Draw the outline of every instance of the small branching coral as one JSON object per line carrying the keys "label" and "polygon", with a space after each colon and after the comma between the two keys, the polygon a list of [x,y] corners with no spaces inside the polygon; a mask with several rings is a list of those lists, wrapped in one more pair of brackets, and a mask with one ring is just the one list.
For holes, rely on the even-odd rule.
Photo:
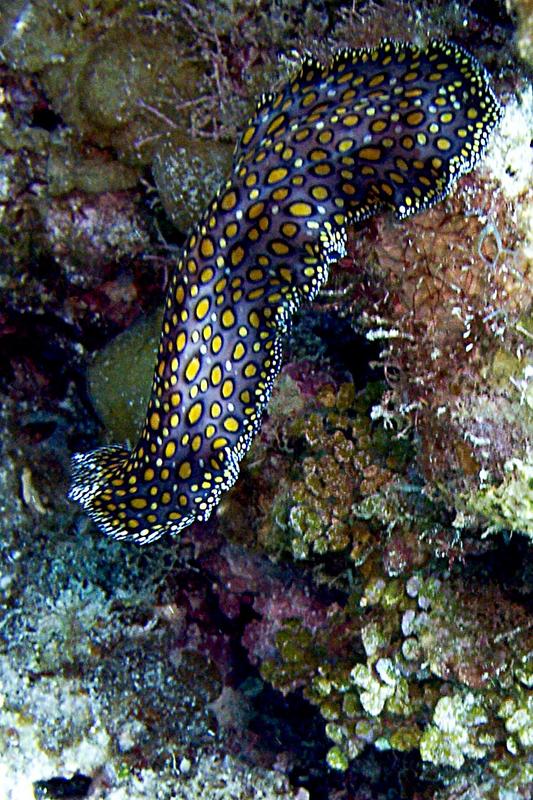
{"label": "small branching coral", "polygon": [[336,609],[327,626],[312,635],[299,621],[288,622],[278,635],[278,657],[264,662],[262,673],[283,691],[303,685],[305,697],[318,706],[326,722],[326,732],[334,744],[327,759],[333,768],[343,769],[370,743],[379,749],[418,750],[424,762],[457,770],[482,759],[490,776],[505,772],[510,753],[515,758],[514,788],[526,787],[532,776],[528,760],[533,744],[531,740],[532,681],[531,666],[532,631],[524,609],[509,601],[495,586],[467,585],[462,578],[443,580],[416,574],[407,579],[389,579],[375,575],[368,580],[362,594],[352,594],[343,612]]}

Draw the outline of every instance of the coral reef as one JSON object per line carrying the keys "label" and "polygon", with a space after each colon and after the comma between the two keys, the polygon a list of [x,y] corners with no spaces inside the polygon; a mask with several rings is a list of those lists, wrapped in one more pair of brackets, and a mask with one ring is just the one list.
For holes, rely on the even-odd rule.
{"label": "coral reef", "polygon": [[517,30],[516,34],[517,44],[517,48],[520,55],[530,66],[533,62],[533,6],[530,0],[506,0],[506,6],[511,10],[515,12],[517,16]]}
{"label": "coral reef", "polygon": [[[467,583],[463,577],[441,579],[414,574],[406,580],[371,577],[360,595],[351,595],[343,612],[336,608],[329,625],[314,633],[301,621],[288,622],[277,635],[278,657],[264,661],[263,674],[285,691],[302,685],[309,700],[318,705],[325,720],[327,733],[334,743],[327,758],[332,768],[343,769],[371,743],[380,750],[419,750],[422,760],[438,767],[468,768],[476,774],[475,761],[483,760],[493,783],[524,795],[531,783],[531,653],[533,644],[530,624],[525,610],[509,601],[494,585]],[[513,756],[512,778],[509,772],[509,753]],[[454,782],[449,772],[448,782]]]}
{"label": "coral reef", "polygon": [[374,295],[371,308],[363,309],[358,324],[366,326],[369,339],[386,342],[381,358],[390,380],[390,388],[372,415],[400,428],[413,423],[420,437],[419,462],[429,488],[446,495],[462,517],[476,524],[480,518],[473,512],[484,512],[487,527],[507,527],[531,535],[531,501],[527,490],[518,508],[512,499],[531,467],[530,432],[533,420],[531,402],[531,212],[532,204],[530,159],[520,168],[528,148],[531,125],[531,95],[529,91],[508,106],[502,131],[493,144],[494,160],[488,159],[484,174],[464,181],[454,197],[400,228],[386,219],[378,220],[370,240],[356,242],[356,258],[368,258],[374,284],[383,286],[381,298]]}

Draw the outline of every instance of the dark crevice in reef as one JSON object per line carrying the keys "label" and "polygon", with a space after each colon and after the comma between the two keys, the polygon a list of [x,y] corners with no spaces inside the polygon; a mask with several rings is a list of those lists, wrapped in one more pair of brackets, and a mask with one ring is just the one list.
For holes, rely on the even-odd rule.
{"label": "dark crevice in reef", "polygon": [[[402,800],[422,790],[425,784],[420,778],[420,759],[413,754],[381,753],[370,747],[365,750],[346,774],[332,770],[327,766],[326,755],[332,744],[325,734],[325,723],[318,709],[308,703],[300,690],[284,695],[263,680],[257,668],[251,664],[242,642],[247,625],[260,618],[252,605],[253,598],[244,594],[241,599],[239,616],[230,620],[221,610],[218,597],[212,589],[213,581],[199,564],[197,572],[189,574],[193,582],[203,586],[210,625],[230,639],[232,669],[226,680],[241,696],[248,710],[247,730],[238,731],[228,744],[237,754],[256,763],[271,764],[277,760],[288,761],[287,771],[293,786],[305,788],[309,793],[310,800],[330,800],[332,791],[354,792],[364,785],[372,797],[390,800]],[[342,601],[345,596],[340,592],[323,589],[324,599]],[[253,752],[247,754],[246,740],[254,741]],[[182,575],[181,586],[186,578]]]}
{"label": "dark crevice in reef", "polygon": [[34,108],[31,120],[31,126],[37,128],[43,129],[49,132],[52,132],[64,125],[63,121],[61,116],[53,111],[52,109],[43,103],[41,103]]}
{"label": "dark crevice in reef", "polygon": [[33,784],[33,788],[36,800],[61,800],[65,799],[74,800],[80,800],[88,796],[92,781],[90,777],[77,773],[70,778],[58,777],[51,778],[47,780],[37,781]]}
{"label": "dark crevice in reef", "polygon": [[330,366],[341,375],[346,374],[346,380],[351,379],[357,390],[365,387],[369,381],[383,380],[383,369],[373,367],[371,363],[377,361],[382,347],[380,343],[368,341],[365,336],[355,331],[349,319],[343,318],[334,311],[328,311],[317,314],[314,310],[304,310],[294,323],[290,341],[286,343],[289,360],[301,348],[304,356],[313,353],[317,370]]}
{"label": "dark crevice in reef", "polygon": [[494,584],[500,587],[510,602],[518,603],[533,612],[533,559],[531,555],[531,549],[526,538],[517,535],[501,534],[495,546],[487,552],[477,555],[470,555],[468,559],[457,566],[456,571],[466,580],[470,580],[479,584]]}

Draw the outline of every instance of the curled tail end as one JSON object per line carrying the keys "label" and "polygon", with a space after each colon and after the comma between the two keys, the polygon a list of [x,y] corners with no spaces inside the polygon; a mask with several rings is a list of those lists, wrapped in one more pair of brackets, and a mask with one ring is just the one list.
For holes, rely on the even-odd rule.
{"label": "curled tail end", "polygon": [[80,504],[87,513],[105,533],[116,538],[127,538],[133,532],[126,530],[119,516],[118,509],[122,492],[121,487],[125,480],[125,467],[130,455],[129,451],[119,446],[105,446],[84,454],[78,453],[73,456],[72,463],[71,485],[68,494],[69,499]]}
{"label": "curled tail end", "polygon": [[73,456],[72,465],[71,484],[68,495],[69,499],[79,503],[87,510],[94,497],[102,492],[113,479],[120,477],[130,454],[128,450],[119,446],[105,446],[84,454],[78,452]]}
{"label": "curled tail end", "polygon": [[[152,542],[166,533],[176,534],[195,519],[194,514],[179,512],[171,503],[171,494],[166,491],[159,492],[162,502],[157,501],[158,488],[152,468],[145,470],[142,481],[137,464],[129,451],[119,446],[105,446],[84,454],[77,454],[73,456],[71,483],[68,495],[69,499],[80,504],[88,515],[105,534],[117,539],[125,539],[141,544]],[[152,473],[151,484],[146,476],[147,471]]]}

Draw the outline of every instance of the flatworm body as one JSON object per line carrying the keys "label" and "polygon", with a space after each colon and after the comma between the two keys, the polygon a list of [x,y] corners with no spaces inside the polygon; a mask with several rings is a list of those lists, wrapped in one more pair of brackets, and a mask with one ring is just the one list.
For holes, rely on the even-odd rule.
{"label": "flatworm body", "polygon": [[461,174],[473,168],[501,112],[484,70],[471,55],[451,43],[434,41],[424,51],[412,45],[384,41],[376,49],[340,50],[327,65],[305,58],[297,74],[278,94],[262,97],[237,144],[231,177],[220,189],[188,239],[169,285],[158,357],[145,424],[134,450],[111,446],[75,456],[70,498],[79,502],[107,535],[146,543],[167,532],[176,533],[194,521],[207,519],[223,494],[237,479],[240,463],[256,433],[281,364],[282,344],[292,316],[303,301],[312,299],[327,279],[329,264],[345,255],[346,225],[390,207],[401,218],[420,211],[443,197]]}

